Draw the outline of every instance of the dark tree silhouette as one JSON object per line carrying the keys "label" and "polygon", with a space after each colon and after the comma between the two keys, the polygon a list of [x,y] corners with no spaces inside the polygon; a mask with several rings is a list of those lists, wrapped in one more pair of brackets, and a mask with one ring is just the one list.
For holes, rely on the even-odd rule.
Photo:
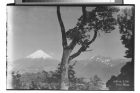
{"label": "dark tree silhouette", "polygon": [[37,83],[35,81],[31,81],[31,83],[29,87],[32,91],[33,90],[38,89]]}
{"label": "dark tree silhouette", "polygon": [[13,89],[21,89],[22,85],[22,82],[20,80],[21,76],[22,75],[17,72],[16,74],[16,72],[12,72],[12,85]]}
{"label": "dark tree silhouette", "polygon": [[102,80],[96,75],[92,78],[90,78],[89,86],[88,90],[102,90],[103,84]]}
{"label": "dark tree silhouette", "polygon": [[[61,17],[60,8],[60,6],[57,6],[57,15],[61,30],[62,36],[62,40],[63,52],[61,62],[61,81],[60,85],[62,90],[68,90],[69,86],[69,82],[68,73],[69,64],[73,61],[70,61],[77,57],[82,53],[88,51],[89,46],[95,41],[97,37],[99,32],[109,33],[114,30],[116,25],[116,21],[113,15],[114,13],[119,11],[117,8],[109,6],[107,6],[93,7],[93,10],[91,11],[87,11],[86,6],[82,6],[82,13],[83,13],[80,18],[79,18],[77,23],[75,27],[66,31],[65,32],[65,27]],[[72,54],[72,53],[74,49],[78,44],[80,47],[78,51]],[[67,40],[68,41],[69,39],[70,43],[68,44]]]}
{"label": "dark tree silhouette", "polygon": [[120,30],[120,32],[122,35],[121,39],[123,44],[124,44],[126,48],[127,48],[125,57],[128,58],[132,58],[133,61],[134,56],[133,58],[134,54],[134,22],[135,24],[134,19],[134,7],[130,8],[132,9],[124,9],[123,13],[125,14],[119,15],[118,16],[118,22]]}
{"label": "dark tree silhouette", "polygon": [[121,68],[121,72],[117,77],[113,76],[112,77],[107,83],[107,88],[108,86],[110,90],[132,90],[130,91],[134,90],[134,7],[130,8],[132,9],[125,9],[121,12],[123,12],[123,14],[118,15],[118,22],[121,35],[122,34],[121,38],[122,42],[127,49],[125,53],[126,53],[125,57],[127,58],[131,58],[131,61],[127,63]]}

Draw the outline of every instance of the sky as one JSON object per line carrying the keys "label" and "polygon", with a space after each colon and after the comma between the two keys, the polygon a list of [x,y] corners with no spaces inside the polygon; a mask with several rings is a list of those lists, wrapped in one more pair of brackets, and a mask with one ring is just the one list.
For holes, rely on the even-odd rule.
{"label": "sky", "polygon": [[[62,47],[61,32],[59,23],[57,17],[56,11],[56,7],[48,6],[50,7],[42,6],[15,6],[9,6],[7,10],[8,12],[8,56],[9,60],[15,60],[23,58],[38,50],[42,50],[56,59],[60,60],[62,56]],[[113,59],[124,58],[126,48],[122,44],[120,38],[119,30],[117,27],[115,30],[108,34],[101,34],[92,44],[89,49],[92,49],[93,51],[83,53],[76,59],[88,59],[94,56],[103,56],[113,58]],[[73,28],[76,24],[78,19],[81,15],[82,14],[81,7],[61,7],[61,14],[66,30]],[[75,50],[79,49],[77,47]]]}

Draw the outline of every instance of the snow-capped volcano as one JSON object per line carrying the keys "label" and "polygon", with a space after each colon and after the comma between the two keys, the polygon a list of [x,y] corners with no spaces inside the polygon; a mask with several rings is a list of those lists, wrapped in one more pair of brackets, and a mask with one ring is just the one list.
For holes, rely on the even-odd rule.
{"label": "snow-capped volcano", "polygon": [[107,57],[99,56],[93,56],[95,57],[91,57],[91,61],[92,60],[103,63],[104,64],[108,65],[112,67],[111,60],[112,62],[111,58]]}
{"label": "snow-capped volcano", "polygon": [[52,59],[52,56],[51,56],[43,51],[44,50],[38,50],[33,53],[27,56],[26,58],[36,59],[41,58],[46,59],[50,58],[48,59]]}

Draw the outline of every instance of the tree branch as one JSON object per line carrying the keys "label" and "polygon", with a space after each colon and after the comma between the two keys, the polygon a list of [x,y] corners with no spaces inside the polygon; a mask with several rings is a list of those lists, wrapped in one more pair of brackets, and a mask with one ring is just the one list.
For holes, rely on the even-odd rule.
{"label": "tree branch", "polygon": [[[94,33],[93,38],[88,42],[83,43],[81,47],[80,49],[79,47],[79,49],[76,53],[72,54],[69,58],[69,62],[73,59],[80,55],[81,53],[86,51],[86,49],[90,47],[88,46],[93,42],[94,42],[97,36],[97,31],[95,29]],[[87,16],[86,6],[82,6],[83,18],[82,25],[83,27],[86,22]],[[70,45],[73,45],[73,41],[72,41]]]}
{"label": "tree branch", "polygon": [[83,51],[84,47],[81,47],[76,53],[72,54],[69,58],[70,61],[69,62],[73,59],[80,55]]}
{"label": "tree branch", "polygon": [[[82,28],[86,22],[86,14],[87,14],[86,10],[86,6],[82,6],[83,19],[83,20],[81,24]],[[76,46],[77,42],[78,41],[74,38],[71,42],[68,47],[71,49],[72,49]]]}
{"label": "tree branch", "polygon": [[82,6],[83,19],[83,23],[85,23],[86,22],[87,14],[86,10],[86,6]]}
{"label": "tree branch", "polygon": [[57,6],[57,15],[59,23],[61,28],[62,38],[62,43],[64,49],[67,45],[67,41],[66,37],[65,28],[61,17],[60,10],[60,6]]}
{"label": "tree branch", "polygon": [[94,42],[97,36],[97,31],[94,31],[94,35],[92,39],[90,39],[92,40],[88,42],[88,46],[89,45],[93,42]]}
{"label": "tree branch", "polygon": [[87,42],[87,43],[82,45],[80,49],[75,53],[71,55],[69,59],[70,61],[69,62],[73,59],[80,55],[81,53],[86,51],[86,50],[92,42],[94,42],[97,36],[97,31],[95,31],[93,38],[92,37],[91,41]]}
{"label": "tree branch", "polygon": [[77,42],[74,38],[69,45],[68,47],[73,50],[77,43]]}

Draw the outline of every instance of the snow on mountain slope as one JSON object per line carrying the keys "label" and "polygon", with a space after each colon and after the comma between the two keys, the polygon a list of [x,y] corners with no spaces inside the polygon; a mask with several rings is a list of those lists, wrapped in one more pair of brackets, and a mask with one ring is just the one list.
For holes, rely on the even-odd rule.
{"label": "snow on mountain slope", "polygon": [[112,59],[108,57],[99,56],[95,56],[95,57],[90,58],[92,59],[83,60],[79,60],[75,66],[74,68],[76,72],[76,76],[78,77],[82,77],[89,78],[95,76],[93,75],[98,75],[103,81],[107,81],[112,75],[118,75],[120,73],[120,69],[127,63],[125,62],[129,62],[129,60],[127,59]]}
{"label": "snow on mountain slope", "polygon": [[46,53],[42,50],[38,50],[33,53],[27,56],[26,58],[37,59],[35,58],[39,58],[48,59],[46,58],[52,59],[53,57]]}
{"label": "snow on mountain slope", "polygon": [[[38,50],[25,57],[14,61],[9,65],[13,68],[9,70],[14,71],[19,71],[23,73],[26,72],[32,72],[30,73],[34,72],[32,73],[38,72],[44,70],[48,71],[56,69],[60,61],[57,60],[48,54],[46,53],[42,50]],[[9,69],[9,66],[8,67]]]}

